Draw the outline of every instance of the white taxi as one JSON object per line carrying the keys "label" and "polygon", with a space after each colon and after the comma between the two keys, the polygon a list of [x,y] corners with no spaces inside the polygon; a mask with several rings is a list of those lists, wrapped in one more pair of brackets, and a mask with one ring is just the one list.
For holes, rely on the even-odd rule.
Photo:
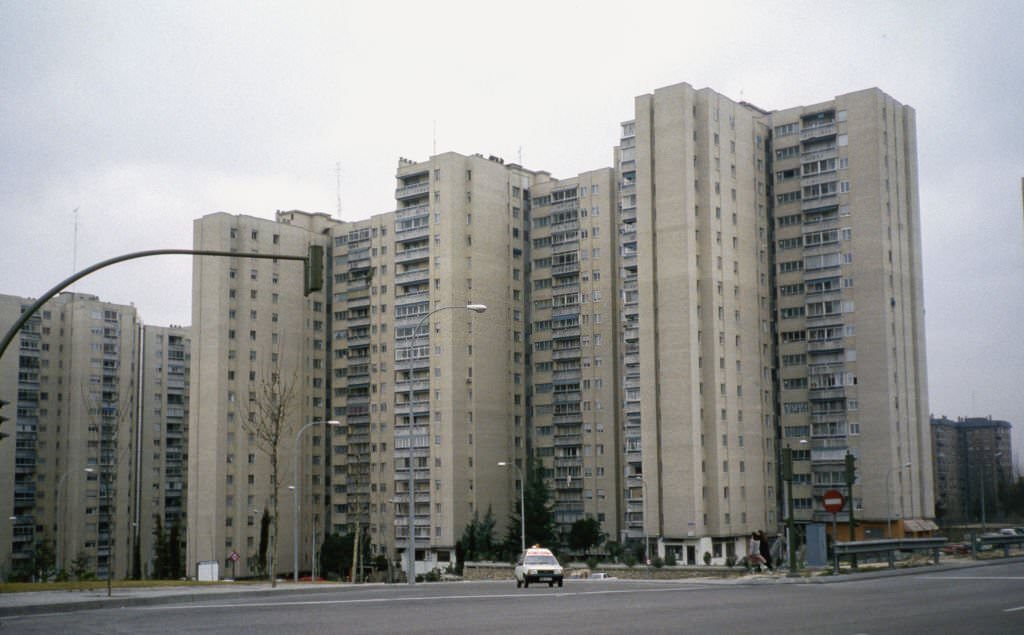
{"label": "white taxi", "polygon": [[517,562],[514,572],[517,587],[529,587],[531,582],[547,582],[550,588],[557,583],[558,587],[563,587],[563,569],[552,552],[547,549],[536,546],[527,549]]}

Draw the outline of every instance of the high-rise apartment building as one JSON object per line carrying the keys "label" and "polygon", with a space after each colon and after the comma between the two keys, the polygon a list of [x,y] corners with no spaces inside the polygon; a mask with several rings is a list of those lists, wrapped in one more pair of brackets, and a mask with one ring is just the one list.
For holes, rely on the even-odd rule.
{"label": "high-rise apartment building", "polygon": [[[263,514],[278,515],[276,550],[263,554],[280,565],[292,552],[291,510],[296,494],[306,506],[324,506],[323,493],[314,494],[308,483],[323,482],[327,466],[303,462],[305,480],[295,492],[296,434],[305,423],[328,420],[327,364],[329,343],[328,316],[323,292],[303,297],[303,266],[295,261],[248,257],[244,254],[305,255],[310,244],[327,245],[331,227],[337,223],[324,214],[278,212],[277,222],[216,212],[197,220],[194,225],[195,249],[240,253],[238,258],[198,257],[194,260],[188,450],[187,543],[187,572],[196,576],[198,562],[224,562],[228,575],[253,575],[260,570],[260,531]],[[324,447],[329,434],[322,422],[297,441],[304,447]],[[276,467],[277,483],[271,480]]]}
{"label": "high-rise apartment building", "polygon": [[[136,440],[137,503],[131,523],[140,556],[137,570],[133,574],[145,578],[157,576],[184,576],[184,550],[186,530],[188,423],[191,342],[189,327],[173,326],[164,327],[144,325],[141,332],[140,399],[139,425],[135,428]],[[167,571],[155,571],[157,555],[163,548],[167,554]],[[180,554],[176,562],[171,562],[176,554]],[[170,548],[172,539],[178,544]]]}
{"label": "high-rise apartment building", "polygon": [[[241,421],[269,367],[294,380],[299,392],[290,425],[335,420],[310,432],[299,451],[285,438],[282,456],[298,462],[299,535],[281,515],[279,562],[299,539],[299,570],[310,568],[314,536],[357,529],[369,536],[375,552],[399,560],[413,532],[418,572],[446,565],[464,525],[489,509],[502,525],[509,516],[527,467],[539,466],[553,494],[559,529],[591,516],[614,541],[647,541],[657,554],[691,564],[736,555],[750,531],[778,529],[784,507],[778,464],[784,447],[795,456],[793,502],[799,522],[824,522],[821,494],[843,484],[845,456],[854,456],[858,474],[852,498],[862,537],[880,530],[894,512],[925,527],[934,507],[928,436],[914,114],[878,90],[857,91],[823,103],[771,112],[681,83],[636,98],[634,118],[623,123],[613,165],[561,180],[498,159],[445,153],[421,162],[399,160],[395,210],[351,223],[299,212],[279,213],[277,222],[215,214],[196,221],[197,248],[301,254],[311,242],[329,249],[326,292],[302,299],[297,275],[287,263],[197,260],[193,308],[196,327],[190,438],[190,496],[189,563],[241,554],[238,575],[255,573],[259,518],[271,499],[267,460]],[[465,311],[468,304],[485,304],[484,316]]]}
{"label": "high-rise apartment building", "polygon": [[606,527],[616,527],[622,512],[618,486],[620,479],[620,461],[616,412],[618,401],[616,369],[618,345],[616,283],[616,182],[613,170],[605,168],[562,180],[548,179],[535,183],[531,191],[529,270],[526,303],[521,309],[529,318],[528,359],[532,362],[525,375],[513,377],[514,385],[528,384],[531,397],[527,419],[531,432],[526,443],[532,457],[541,464],[554,492],[555,520],[560,531],[568,532],[574,522],[590,516]]}
{"label": "high-rise apartment building", "polygon": [[[134,307],[102,302],[95,296],[71,292],[58,295],[28,320],[3,357],[4,394],[12,396],[9,437],[0,443],[4,469],[0,471],[3,493],[0,509],[9,520],[0,531],[1,551],[6,574],[31,575],[36,554],[51,548],[57,569],[71,570],[80,567],[103,578],[112,570],[115,577],[130,576],[132,565],[132,519],[136,512],[134,468],[139,377],[139,320]],[[0,295],[0,321],[6,330],[33,303],[30,299]]]}
{"label": "high-rise apartment building", "polygon": [[[189,482],[209,484],[189,496],[189,566],[239,554],[236,575],[253,575],[258,571],[259,519],[273,498],[267,455],[241,418],[248,416],[247,404],[258,402],[261,376],[273,371],[294,379],[298,398],[289,406],[280,456],[289,470],[279,474],[280,523],[277,571],[291,571],[295,536],[288,516],[293,462],[299,467],[299,570],[310,570],[315,536],[328,532],[366,531],[375,552],[394,556],[405,552],[412,515],[418,571],[447,566],[464,527],[474,513],[490,510],[500,519],[509,516],[514,475],[496,464],[513,459],[522,464],[526,450],[526,352],[528,323],[524,309],[528,267],[526,218],[530,184],[539,176],[497,159],[446,153],[421,163],[400,160],[397,175],[397,210],[352,223],[333,221],[321,214],[279,213],[276,222],[217,213],[196,221],[196,248],[302,254],[311,241],[328,247],[327,291],[302,299],[299,269],[245,259],[196,261],[193,318],[198,326],[193,356]],[[311,421],[334,421],[338,424],[313,428],[297,449],[290,435]],[[466,309],[470,303],[487,306],[482,316]],[[415,487],[410,501],[409,470]]]}
{"label": "high-rise apartment building", "polygon": [[946,417],[931,417],[931,425],[937,514],[946,519],[971,521],[996,518],[1003,512],[998,495],[1013,481],[1012,425],[1008,422],[985,417],[971,417],[952,420]]}
{"label": "high-rise apartment building", "polygon": [[831,519],[821,506],[821,494],[830,489],[845,489],[844,460],[847,452],[855,456],[857,469],[852,499],[861,528],[858,536],[880,536],[890,515],[898,512],[903,519],[927,519],[935,514],[928,418],[915,123],[915,112],[875,88],[839,96],[826,102],[771,113],[773,194],[779,373],[780,427],[783,443],[795,452],[793,501],[799,520],[821,522]]}
{"label": "high-rise apartment building", "polygon": [[671,551],[679,562],[697,563],[704,552],[716,558],[734,554],[735,538],[775,524],[771,305],[768,185],[766,157],[770,134],[762,111],[732,101],[708,89],[696,90],[682,83],[636,98],[634,121],[624,123],[617,164],[622,188],[621,230],[623,262],[624,350],[629,351],[623,370],[627,396],[623,418],[626,498],[641,503],[642,534],[658,543],[659,555]]}

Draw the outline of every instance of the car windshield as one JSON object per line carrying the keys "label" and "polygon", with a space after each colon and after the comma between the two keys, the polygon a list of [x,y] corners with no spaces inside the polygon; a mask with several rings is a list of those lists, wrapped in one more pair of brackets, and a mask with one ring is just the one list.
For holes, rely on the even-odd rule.
{"label": "car windshield", "polygon": [[558,565],[557,561],[553,556],[545,555],[531,555],[525,557],[524,564],[532,565]]}

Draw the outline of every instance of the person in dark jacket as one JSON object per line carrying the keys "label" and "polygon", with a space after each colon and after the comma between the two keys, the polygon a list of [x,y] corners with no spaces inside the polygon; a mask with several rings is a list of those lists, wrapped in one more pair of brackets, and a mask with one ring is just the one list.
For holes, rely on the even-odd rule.
{"label": "person in dark jacket", "polygon": [[759,530],[758,533],[759,551],[770,571],[774,570],[771,548],[765,535],[764,532]]}

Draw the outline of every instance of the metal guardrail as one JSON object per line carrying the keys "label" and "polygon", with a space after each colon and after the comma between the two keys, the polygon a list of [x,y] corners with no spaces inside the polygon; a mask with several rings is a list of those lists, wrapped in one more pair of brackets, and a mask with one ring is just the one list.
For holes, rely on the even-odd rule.
{"label": "metal guardrail", "polygon": [[988,536],[982,535],[976,537],[973,542],[974,546],[971,554],[976,556],[976,551],[980,550],[982,546],[998,547],[1002,547],[1004,557],[1008,557],[1010,547],[1015,545],[1024,546],[1024,535],[1013,536],[1007,535],[990,535]]}
{"label": "metal guardrail", "polygon": [[931,551],[936,564],[939,563],[941,550],[949,541],[944,537],[931,537],[929,538],[872,540],[864,541],[836,542],[833,547],[834,570],[838,571],[840,561],[843,557],[850,559],[852,566],[856,567],[856,556],[861,555],[872,555],[883,554],[887,556],[889,568],[895,568],[895,557],[897,552],[906,551],[914,552],[919,551]]}

